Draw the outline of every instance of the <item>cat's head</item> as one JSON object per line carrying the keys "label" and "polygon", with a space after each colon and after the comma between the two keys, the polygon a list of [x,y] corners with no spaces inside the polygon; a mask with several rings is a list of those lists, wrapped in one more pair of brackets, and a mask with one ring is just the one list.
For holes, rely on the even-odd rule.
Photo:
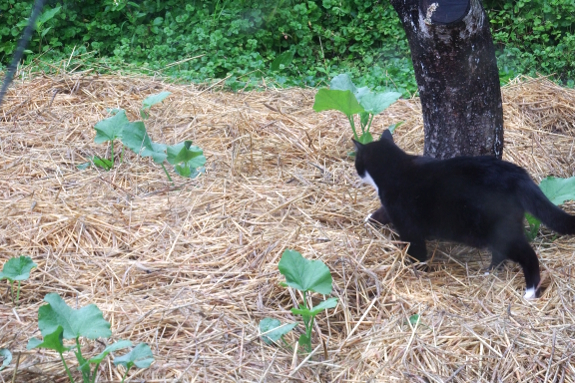
{"label": "cat's head", "polygon": [[386,148],[390,143],[394,145],[393,137],[389,130],[385,130],[382,134],[379,141],[365,144],[352,139],[356,149],[355,158],[355,166],[358,174],[362,181],[373,186],[378,190],[378,188],[373,179],[369,169],[373,172],[378,165],[379,154],[386,149]]}

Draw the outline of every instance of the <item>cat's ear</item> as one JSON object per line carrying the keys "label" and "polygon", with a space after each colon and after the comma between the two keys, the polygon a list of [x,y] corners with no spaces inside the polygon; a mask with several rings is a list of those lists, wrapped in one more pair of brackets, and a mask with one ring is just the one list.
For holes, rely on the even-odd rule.
{"label": "cat's ear", "polygon": [[352,138],[352,140],[356,149],[356,151],[359,151],[365,147],[365,144],[362,143]]}
{"label": "cat's ear", "polygon": [[389,129],[385,129],[381,135],[380,140],[388,140],[392,142],[394,142],[392,134]]}

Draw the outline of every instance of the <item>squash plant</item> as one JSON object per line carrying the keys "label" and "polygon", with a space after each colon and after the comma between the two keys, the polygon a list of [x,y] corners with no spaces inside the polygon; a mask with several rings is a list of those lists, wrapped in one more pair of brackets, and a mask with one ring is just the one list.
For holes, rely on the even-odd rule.
{"label": "squash plant", "polygon": [[[355,140],[365,144],[373,141],[373,137],[370,130],[374,117],[380,113],[388,107],[400,97],[402,93],[394,92],[374,93],[367,87],[357,88],[347,74],[340,74],[332,79],[329,89],[325,88],[319,89],[315,97],[313,108],[316,112],[331,110],[336,110],[345,114],[351,126]],[[358,136],[354,116],[358,113],[361,132]]]}

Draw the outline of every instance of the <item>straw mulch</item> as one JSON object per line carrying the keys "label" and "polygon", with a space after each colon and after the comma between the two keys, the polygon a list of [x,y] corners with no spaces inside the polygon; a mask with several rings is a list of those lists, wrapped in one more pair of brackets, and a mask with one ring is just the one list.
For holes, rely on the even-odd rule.
{"label": "straw mulch", "polygon": [[[214,88],[174,85],[149,78],[99,76],[81,73],[56,77],[37,77],[15,84],[0,110],[0,261],[25,253],[39,265],[22,287],[20,307],[14,308],[5,282],[0,293],[0,347],[12,350],[15,360],[0,376],[5,383],[12,380],[16,357],[21,354],[15,382],[65,382],[67,378],[57,354],[43,350],[26,351],[28,338],[39,335],[36,315],[46,293],[57,292],[74,308],[96,303],[112,326],[113,338],[149,343],[157,360],[148,370],[131,371],[133,382],[574,382],[575,292],[571,285],[575,255],[575,237],[559,236],[544,229],[533,244],[541,260],[544,292],[540,300],[524,301],[524,278],[517,264],[508,264],[488,276],[483,275],[491,254],[459,245],[430,241],[431,271],[425,273],[405,260],[407,244],[400,242],[393,228],[364,223],[364,218],[380,204],[372,188],[360,184],[348,154],[352,147],[346,118],[336,112],[316,113],[311,108],[315,91],[298,89],[230,94]],[[503,89],[505,117],[505,158],[526,168],[537,182],[548,175],[574,176],[575,92],[555,85],[548,80],[522,78]],[[193,181],[175,175],[176,188],[167,181],[161,167],[129,153],[110,173],[93,168],[81,171],[75,167],[90,156],[106,154],[107,146],[94,144],[94,124],[107,117],[106,108],[123,107],[132,121],[138,119],[141,102],[146,96],[166,90],[173,93],[163,104],[153,107],[147,125],[152,140],[173,144],[189,138],[204,149],[207,158],[206,173]],[[312,357],[281,345],[265,345],[258,335],[258,322],[267,315],[287,323],[296,320],[289,310],[299,295],[279,285],[278,261],[286,248],[296,249],[309,259],[321,259],[331,269],[338,306],[318,316]],[[421,154],[423,143],[422,121],[418,99],[399,101],[375,119],[373,130],[378,133],[393,122],[406,121],[396,132],[396,143],[407,151]],[[120,382],[120,373],[108,360],[101,366],[99,382]],[[104,342],[85,342],[83,354],[92,355],[103,350]],[[285,337],[292,346],[303,326]],[[564,207],[575,214],[575,204]],[[71,352],[67,362],[75,366]]]}

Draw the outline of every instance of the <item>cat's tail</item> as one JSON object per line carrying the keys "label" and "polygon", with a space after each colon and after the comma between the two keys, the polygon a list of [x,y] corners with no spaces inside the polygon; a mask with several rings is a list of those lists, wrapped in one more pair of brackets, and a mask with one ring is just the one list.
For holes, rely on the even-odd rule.
{"label": "cat's tail", "polygon": [[575,234],[575,217],[565,212],[550,201],[536,184],[526,175],[526,179],[519,183],[518,197],[524,209],[537,218],[549,228],[561,234]]}

